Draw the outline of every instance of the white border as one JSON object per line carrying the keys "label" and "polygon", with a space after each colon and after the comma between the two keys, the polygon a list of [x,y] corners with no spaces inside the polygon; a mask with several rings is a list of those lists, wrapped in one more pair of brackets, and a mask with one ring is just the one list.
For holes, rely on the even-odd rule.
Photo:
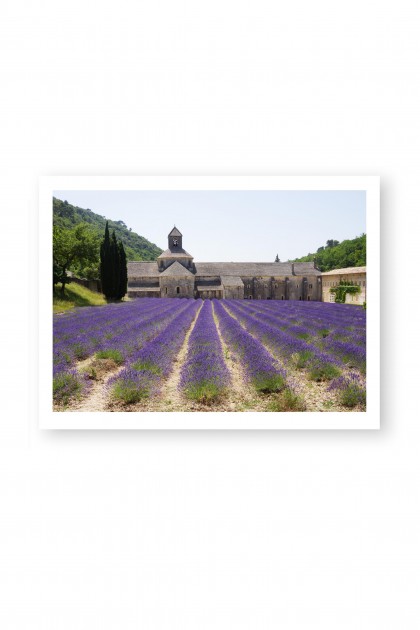
{"label": "white border", "polygon": [[[206,176],[53,176],[40,178],[39,209],[39,428],[44,429],[140,429],[166,430],[171,429],[197,430],[220,429],[226,430],[319,429],[380,429],[380,178],[376,176]],[[131,412],[52,412],[52,333],[51,278],[52,243],[51,235],[53,190],[67,190],[347,190],[366,190],[367,236],[367,265],[369,277],[369,302],[367,312],[367,412],[242,412]]]}

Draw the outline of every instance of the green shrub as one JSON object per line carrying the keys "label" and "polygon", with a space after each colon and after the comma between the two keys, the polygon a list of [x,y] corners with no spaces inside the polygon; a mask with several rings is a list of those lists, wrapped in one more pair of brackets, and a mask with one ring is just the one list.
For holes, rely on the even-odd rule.
{"label": "green shrub", "polygon": [[162,372],[161,368],[149,362],[145,362],[140,360],[136,362],[130,367],[138,371],[147,371],[158,375]]}
{"label": "green shrub", "polygon": [[317,382],[328,381],[339,376],[341,372],[337,367],[331,364],[327,363],[324,364],[320,363],[314,365],[310,367],[309,372],[309,378]]}
{"label": "green shrub", "polygon": [[54,401],[67,405],[70,399],[80,395],[82,388],[82,384],[76,374],[71,372],[61,372],[53,378],[53,397]]}
{"label": "green shrub", "polygon": [[339,400],[342,405],[347,407],[352,408],[359,404],[365,407],[366,403],[366,392],[361,388],[356,385],[351,384],[340,392]]}
{"label": "green shrub", "polygon": [[285,380],[283,376],[279,374],[268,376],[262,376],[254,380],[254,385],[258,393],[267,393],[278,392],[285,388]]}
{"label": "green shrub", "polygon": [[115,363],[119,365],[123,363],[124,359],[122,354],[119,350],[113,349],[110,349],[106,350],[97,351],[95,357],[98,359],[112,359]]}
{"label": "green shrub", "polygon": [[285,388],[275,399],[270,402],[269,409],[270,411],[279,412],[288,412],[286,411],[294,412],[305,411],[306,407],[305,403],[303,399],[288,388]]}
{"label": "green shrub", "polygon": [[143,388],[140,388],[138,382],[124,379],[115,382],[112,387],[111,394],[113,398],[122,402],[125,404],[130,404],[138,402],[149,397],[149,391]]}
{"label": "green shrub", "polygon": [[208,381],[204,381],[198,384],[192,385],[186,389],[185,394],[188,399],[204,404],[210,404],[214,402],[219,399],[225,393],[225,389],[219,386],[214,383]]}
{"label": "green shrub", "polygon": [[301,369],[305,367],[313,355],[313,353],[309,350],[305,350],[300,352],[299,352],[292,355],[291,358],[292,362],[297,369]]}

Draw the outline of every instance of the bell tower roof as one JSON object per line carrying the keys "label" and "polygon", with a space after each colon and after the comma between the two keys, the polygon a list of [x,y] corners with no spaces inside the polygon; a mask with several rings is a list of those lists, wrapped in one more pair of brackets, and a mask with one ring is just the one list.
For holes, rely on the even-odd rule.
{"label": "bell tower roof", "polygon": [[180,231],[174,225],[174,227],[171,231],[168,236],[171,237],[182,237],[182,235]]}

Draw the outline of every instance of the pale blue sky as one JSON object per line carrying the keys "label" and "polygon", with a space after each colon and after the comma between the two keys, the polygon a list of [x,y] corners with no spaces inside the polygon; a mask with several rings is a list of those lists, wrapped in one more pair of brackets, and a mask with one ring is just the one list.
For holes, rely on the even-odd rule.
{"label": "pale blue sky", "polygon": [[83,208],[87,208],[112,220],[122,220],[136,232],[163,249],[167,248],[167,235],[175,224],[183,235],[183,246],[198,262],[219,261],[273,261],[277,253],[282,261],[302,256],[315,251],[329,239],[341,240],[354,238],[366,231],[366,200],[364,191],[55,191],[54,196]]}

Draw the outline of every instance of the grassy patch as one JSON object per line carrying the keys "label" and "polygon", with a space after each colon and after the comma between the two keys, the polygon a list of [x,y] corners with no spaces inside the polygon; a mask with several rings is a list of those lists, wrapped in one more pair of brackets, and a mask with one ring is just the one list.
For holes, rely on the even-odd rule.
{"label": "grassy patch", "polygon": [[285,412],[289,411],[293,412],[306,411],[306,406],[304,400],[299,396],[290,390],[291,389],[286,388],[275,397],[270,403],[268,407],[269,411],[278,412]]}
{"label": "grassy patch", "polygon": [[65,405],[67,405],[70,399],[79,395],[82,390],[82,385],[77,375],[67,372],[63,372],[54,377],[53,382],[53,397],[54,401]]}
{"label": "grassy patch", "polygon": [[161,368],[149,362],[145,362],[140,360],[134,363],[133,363],[131,367],[136,370],[139,371],[147,371],[157,375],[160,375],[162,371]]}
{"label": "grassy patch", "polygon": [[319,333],[320,337],[325,338],[330,334],[330,330],[325,328],[326,329],[323,329],[319,330]]}
{"label": "grassy patch", "polygon": [[339,399],[340,403],[345,407],[352,408],[360,404],[365,407],[366,403],[366,393],[361,388],[356,385],[351,384],[340,392]]}
{"label": "grassy patch", "polygon": [[309,378],[317,382],[328,381],[339,376],[341,372],[337,367],[332,364],[327,363],[325,364],[316,364],[310,367],[309,374]]}
{"label": "grassy patch", "polygon": [[298,333],[297,336],[298,338],[306,340],[310,338],[312,336],[308,333]]}
{"label": "grassy patch", "polygon": [[204,381],[200,383],[189,387],[185,392],[186,397],[191,400],[204,404],[211,404],[216,401],[220,399],[225,392],[224,388],[222,388],[214,383],[208,381]]}
{"label": "grassy patch", "polygon": [[74,357],[78,360],[82,360],[87,358],[89,356],[90,352],[90,351],[87,346],[82,343],[78,342],[71,347]]}
{"label": "grassy patch", "polygon": [[111,391],[111,395],[113,398],[126,404],[130,404],[138,402],[149,397],[149,391],[144,388],[139,387],[139,384],[135,381],[122,379],[115,382]]}
{"label": "grassy patch", "polygon": [[62,297],[60,289],[55,288],[53,294],[53,313],[59,313],[67,311],[77,306],[97,306],[107,304],[106,300],[102,294],[92,291],[86,287],[83,286],[76,283],[70,283],[66,285],[64,297]]}
{"label": "grassy patch", "polygon": [[300,369],[304,368],[313,355],[313,353],[309,350],[305,350],[291,355],[291,360],[296,369]]}
{"label": "grassy patch", "polygon": [[285,380],[282,375],[278,374],[279,375],[262,376],[254,380],[254,385],[258,393],[267,393],[278,392],[285,388]]}
{"label": "grassy patch", "polygon": [[99,351],[94,355],[98,359],[110,359],[116,363],[114,364],[121,365],[124,361],[124,359],[122,354],[119,350],[113,349],[109,349],[107,350],[103,350]]}

